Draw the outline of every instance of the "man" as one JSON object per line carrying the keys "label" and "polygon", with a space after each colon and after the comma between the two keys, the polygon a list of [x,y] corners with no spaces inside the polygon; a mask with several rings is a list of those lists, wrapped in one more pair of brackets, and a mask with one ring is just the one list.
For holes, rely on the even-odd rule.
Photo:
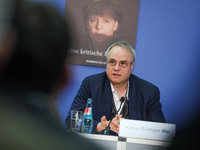
{"label": "man", "polygon": [[[110,125],[111,130],[118,134],[119,130],[120,118],[125,118],[149,121],[166,122],[161,109],[160,98],[160,93],[158,88],[152,84],[132,74],[131,74],[134,66],[135,60],[135,51],[131,45],[123,41],[119,41],[111,45],[107,50],[106,55],[107,61],[106,72],[105,72],[87,77],[84,79],[71,107],[70,110],[84,110],[87,102],[87,98],[92,98],[93,102],[93,117],[94,121],[93,132],[98,133],[104,130],[108,125],[110,120],[114,117]],[[125,101],[123,104],[123,109],[120,110],[120,99],[124,99],[122,98],[125,97]],[[67,127],[70,127],[69,123],[70,119],[70,111],[66,120]],[[118,114],[115,116],[116,112]]]}
{"label": "man", "polygon": [[74,133],[68,132],[62,127],[56,111],[55,102],[56,97],[60,88],[65,85],[69,75],[66,64],[67,58],[66,50],[70,44],[69,32],[63,19],[59,12],[53,7],[47,4],[30,2],[21,0],[13,0],[11,10],[15,12],[11,23],[15,29],[16,35],[16,43],[13,47],[11,56],[3,70],[1,74],[0,83],[0,143],[1,149],[17,150],[26,149],[34,150],[49,149],[67,150],[92,149],[99,149],[96,145],[90,142]]}

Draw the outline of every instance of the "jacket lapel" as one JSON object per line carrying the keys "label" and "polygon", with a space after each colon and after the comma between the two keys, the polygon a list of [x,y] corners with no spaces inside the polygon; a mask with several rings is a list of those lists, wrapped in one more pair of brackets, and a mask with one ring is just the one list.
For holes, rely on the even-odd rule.
{"label": "jacket lapel", "polygon": [[129,79],[129,95],[128,93],[129,101],[129,119],[140,119],[141,117],[141,113],[140,115],[141,109],[141,103],[142,103],[138,98],[138,93],[137,88],[138,90],[137,86],[138,87],[136,80],[132,74]]}
{"label": "jacket lapel", "polygon": [[107,120],[111,119],[112,115],[113,114],[109,112],[112,112],[112,101],[113,97],[111,89],[110,82],[107,76],[106,75],[104,83],[105,85],[101,87],[103,88],[102,91],[103,91],[101,97],[103,103],[101,104],[103,104],[102,107],[103,105],[102,110],[102,114],[104,114],[106,116]]}

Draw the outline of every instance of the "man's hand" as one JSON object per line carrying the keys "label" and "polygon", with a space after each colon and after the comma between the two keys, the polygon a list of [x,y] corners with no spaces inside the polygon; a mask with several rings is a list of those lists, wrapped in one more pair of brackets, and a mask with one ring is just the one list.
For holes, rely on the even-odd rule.
{"label": "man's hand", "polygon": [[112,120],[110,125],[110,129],[118,134],[119,134],[120,123],[121,115],[116,115],[116,117]]}
{"label": "man's hand", "polygon": [[96,130],[97,132],[101,132],[102,130],[106,129],[107,125],[108,127],[109,120],[108,122],[106,118],[104,115],[101,119],[101,122],[97,124]]}

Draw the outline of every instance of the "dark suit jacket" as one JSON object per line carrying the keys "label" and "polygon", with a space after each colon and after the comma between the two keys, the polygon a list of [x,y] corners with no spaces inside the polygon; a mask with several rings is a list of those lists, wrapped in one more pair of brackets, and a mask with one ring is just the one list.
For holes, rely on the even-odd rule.
{"label": "dark suit jacket", "polygon": [[[100,121],[102,116],[106,116],[107,120],[110,120],[112,117],[112,101],[113,97],[111,89],[110,82],[105,72],[102,73],[98,74],[87,77],[82,81],[82,84],[74,100],[70,109],[71,110],[80,110],[84,111],[87,101],[88,98],[92,98],[93,102],[92,106],[93,112],[93,116],[94,122],[93,131],[95,131],[97,125]],[[129,79],[129,91],[128,95],[129,105],[129,119],[143,120],[148,121],[165,122],[165,119],[163,113],[161,109],[160,97],[160,93],[158,88],[152,84],[146,81],[141,79],[134,75],[132,73]],[[70,119],[70,111],[66,120],[67,127],[69,127]]]}

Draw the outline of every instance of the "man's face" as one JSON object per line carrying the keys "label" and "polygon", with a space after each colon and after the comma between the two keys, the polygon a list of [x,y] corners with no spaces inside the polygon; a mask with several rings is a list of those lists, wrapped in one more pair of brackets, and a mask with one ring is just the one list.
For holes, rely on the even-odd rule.
{"label": "man's face", "polygon": [[131,63],[132,53],[128,50],[123,49],[121,46],[115,46],[109,51],[108,56],[108,62],[106,68],[106,72],[108,77],[110,81],[113,85],[122,85],[127,84],[129,79],[130,75],[132,72],[134,64],[134,62]]}
{"label": "man's face", "polygon": [[106,11],[102,16],[96,15],[92,15],[88,18],[88,22],[87,27],[89,31],[89,34],[92,40],[96,42],[103,42],[107,40],[109,38],[113,37],[114,31],[116,31],[118,27],[118,21],[115,20],[110,13],[106,13]]}

